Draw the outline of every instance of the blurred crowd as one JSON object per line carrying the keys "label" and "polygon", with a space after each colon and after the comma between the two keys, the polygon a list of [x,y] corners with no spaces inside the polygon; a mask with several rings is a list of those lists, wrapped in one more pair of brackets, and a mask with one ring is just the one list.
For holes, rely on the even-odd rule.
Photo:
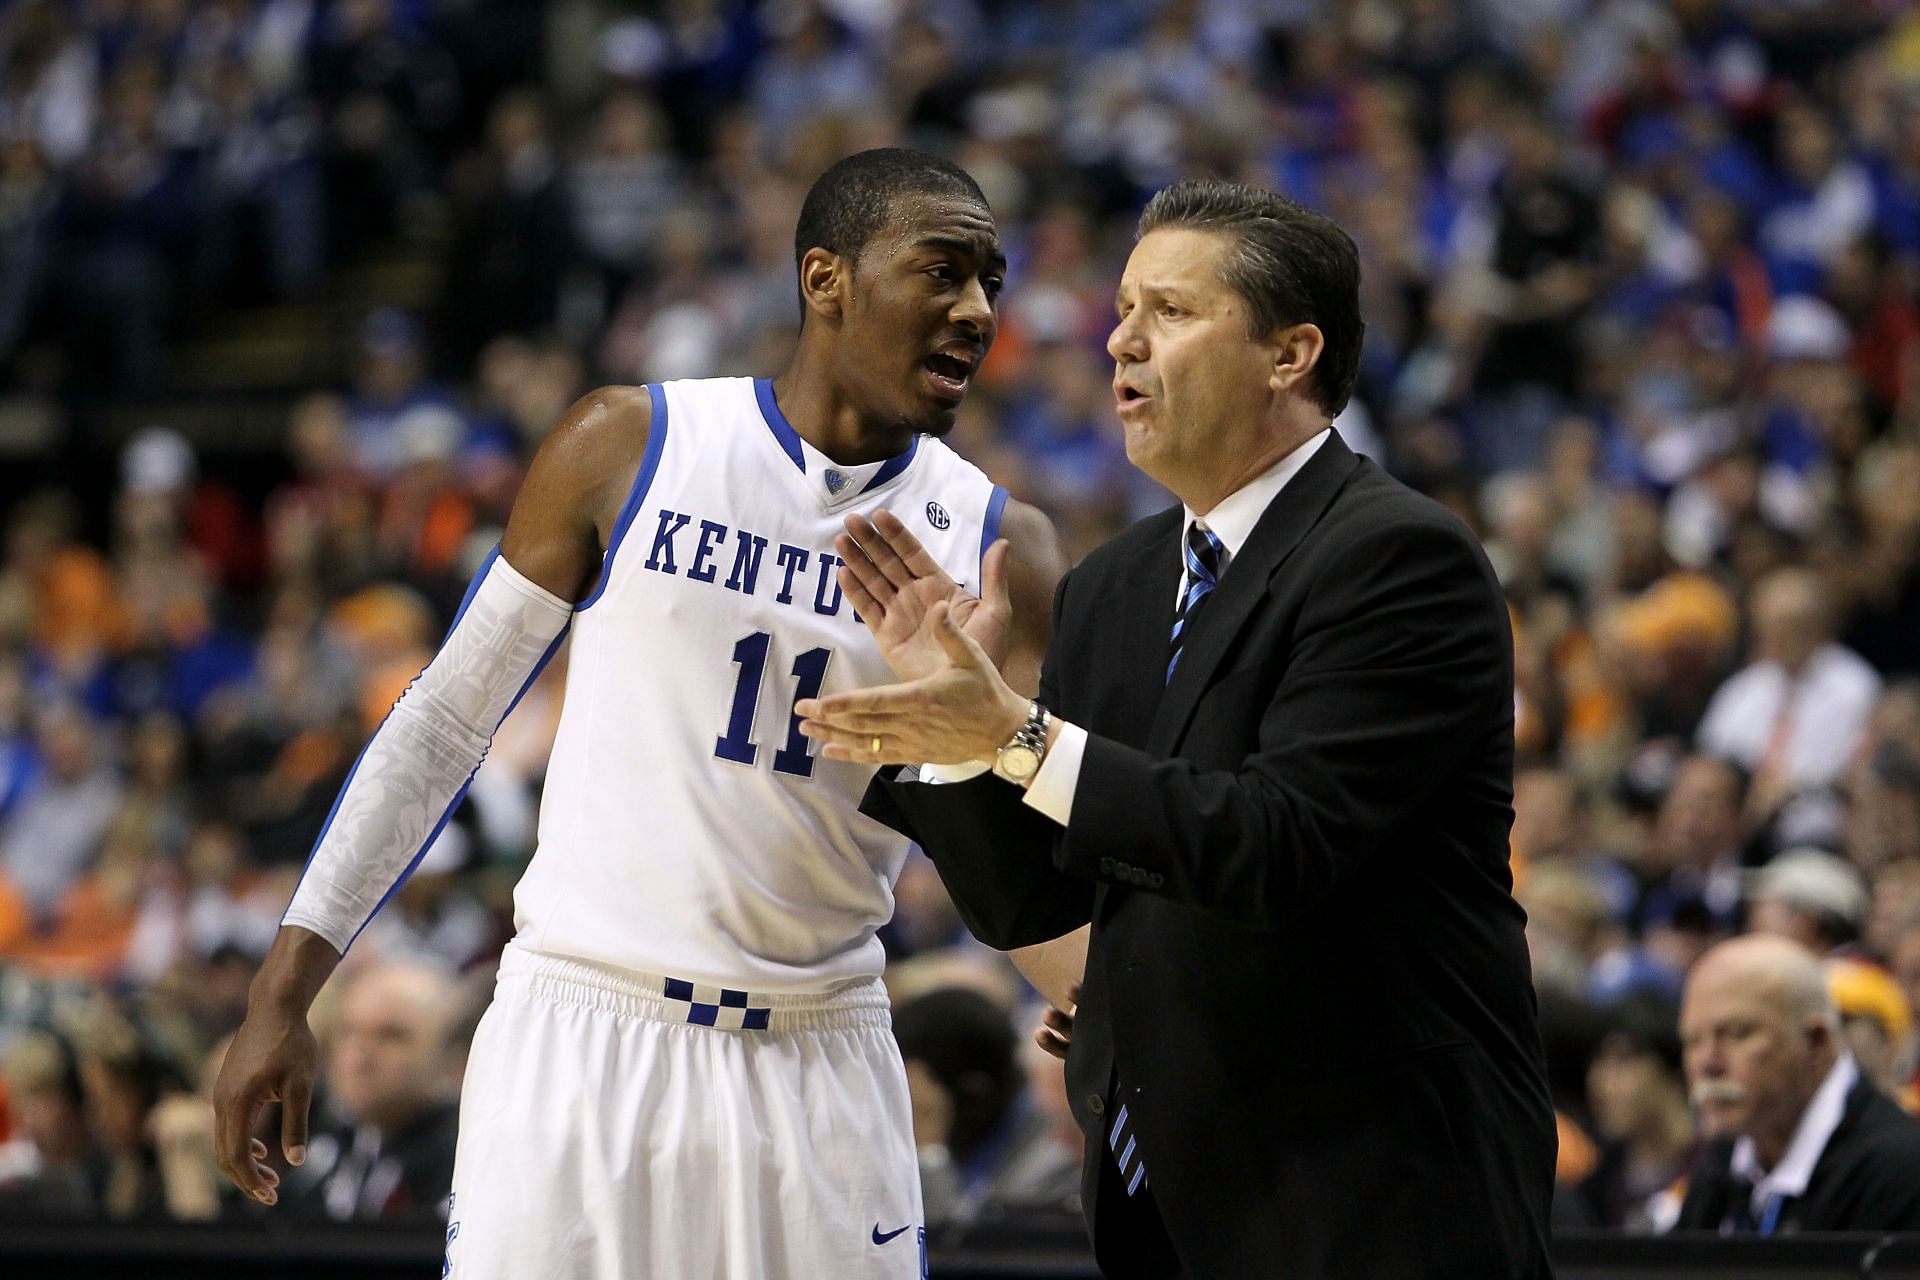
{"label": "blurred crowd", "polygon": [[[1643,1231],[1670,1225],[1702,1140],[1676,1016],[1687,973],[1712,945],[1745,931],[1788,935],[1823,958],[1852,1060],[1912,1109],[1920,980],[1920,11],[1896,0],[673,0],[629,7],[443,0],[25,0],[0,13],[0,368],[137,405],[166,395],[164,351],[189,309],[302,300],[354,255],[393,241],[430,245],[446,267],[434,306],[365,315],[350,380],[289,403],[275,476],[248,486],[164,428],[138,432],[112,457],[111,510],[89,510],[57,479],[7,511],[0,581],[0,1200],[123,1217],[247,1214],[212,1178],[205,1089],[308,849],[364,739],[431,652],[502,522],[529,454],[569,401],[593,384],[774,371],[796,332],[791,228],[810,178],[847,150],[901,142],[950,155],[987,190],[1011,259],[1000,337],[951,440],[1015,493],[1052,513],[1078,555],[1168,499],[1127,467],[1108,392],[1111,295],[1144,197],[1173,178],[1205,172],[1273,185],[1335,216],[1360,245],[1367,346],[1344,437],[1479,530],[1508,594],[1515,638],[1518,771],[1513,848],[1562,1127],[1560,1220]],[[357,945],[319,1018],[328,1056],[314,1154],[283,1206],[343,1220],[435,1211],[462,1048],[506,935],[565,676],[559,657],[506,723],[461,812]],[[1054,1062],[1026,1044],[1034,1000],[1001,959],[969,943],[928,864],[910,862],[886,939],[935,1222],[1071,1204],[1078,1147]]]}

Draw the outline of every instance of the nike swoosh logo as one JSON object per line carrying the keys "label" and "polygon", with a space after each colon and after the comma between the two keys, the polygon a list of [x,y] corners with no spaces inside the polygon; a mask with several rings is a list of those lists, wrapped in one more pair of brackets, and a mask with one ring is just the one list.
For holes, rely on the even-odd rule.
{"label": "nike swoosh logo", "polygon": [[902,1227],[893,1231],[882,1233],[876,1221],[872,1233],[872,1242],[876,1245],[884,1245],[907,1230],[911,1225]]}

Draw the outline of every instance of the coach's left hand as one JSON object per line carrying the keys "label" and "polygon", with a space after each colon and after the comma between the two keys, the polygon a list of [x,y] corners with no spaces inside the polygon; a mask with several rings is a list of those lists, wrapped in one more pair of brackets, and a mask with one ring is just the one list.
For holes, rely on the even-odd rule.
{"label": "coach's left hand", "polygon": [[947,602],[940,601],[929,608],[925,624],[946,656],[947,665],[913,681],[795,702],[804,736],[823,742],[822,754],[830,759],[870,764],[903,763],[953,764],[991,758],[1027,722],[1029,701],[1008,686],[983,648],[954,625]]}

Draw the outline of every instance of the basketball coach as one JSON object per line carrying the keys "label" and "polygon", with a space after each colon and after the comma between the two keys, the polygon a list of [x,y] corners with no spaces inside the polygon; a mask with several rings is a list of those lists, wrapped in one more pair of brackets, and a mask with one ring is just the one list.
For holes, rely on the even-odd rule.
{"label": "basketball coach", "polygon": [[1218,182],[1180,182],[1150,202],[1118,292],[1114,386],[1129,459],[1183,501],[1098,548],[1061,581],[1039,697],[1030,703],[1000,679],[1004,551],[990,553],[978,602],[940,576],[901,519],[848,525],[859,546],[842,578],[904,683],[801,702],[796,709],[829,758],[867,763],[991,763],[962,782],[885,769],[868,796],[868,812],[914,837],[934,860],[972,931],[1003,950],[1041,943],[1092,922],[1089,953],[1067,1061],[1069,1096],[1086,1138],[1083,1202],[1099,1266],[1110,1277],[1544,1278],[1555,1141],[1520,911],[1509,891],[1514,696],[1509,624],[1498,585],[1472,533],[1455,517],[1354,454],[1330,425],[1351,394],[1361,347],[1356,248],[1334,223],[1272,192]]}

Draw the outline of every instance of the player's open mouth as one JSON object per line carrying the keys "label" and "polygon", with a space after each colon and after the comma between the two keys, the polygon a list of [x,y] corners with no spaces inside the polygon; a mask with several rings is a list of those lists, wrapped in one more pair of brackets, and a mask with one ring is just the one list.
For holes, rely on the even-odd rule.
{"label": "player's open mouth", "polygon": [[936,353],[922,362],[937,395],[957,401],[964,396],[974,369],[973,363],[963,358],[945,353]]}
{"label": "player's open mouth", "polygon": [[1115,388],[1116,410],[1123,413],[1130,409],[1138,407],[1149,401],[1152,397],[1131,386],[1117,384]]}

